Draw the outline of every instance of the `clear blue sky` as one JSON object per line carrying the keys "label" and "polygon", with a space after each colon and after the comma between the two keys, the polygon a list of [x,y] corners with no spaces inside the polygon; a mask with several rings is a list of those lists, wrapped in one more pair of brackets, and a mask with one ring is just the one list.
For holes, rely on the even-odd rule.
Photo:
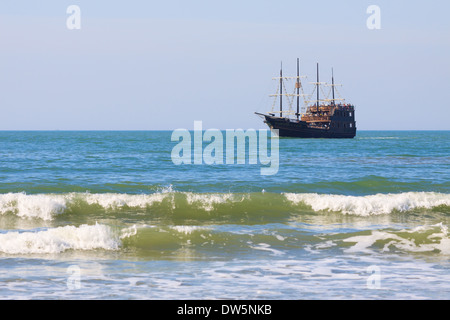
{"label": "clear blue sky", "polygon": [[[346,99],[356,105],[357,127],[362,130],[417,129],[449,130],[450,108],[448,95],[450,84],[450,1],[384,1],[347,0],[337,1],[261,0],[219,1],[207,0],[129,1],[1,0],[0,6],[0,130],[91,130],[152,130],[184,128],[192,129],[194,120],[203,120],[203,128],[266,128],[261,120],[252,113],[269,111],[272,102],[268,97],[274,88],[272,77],[277,75],[282,59],[285,73],[294,75],[297,56],[301,59],[301,69],[313,82],[316,61],[321,65],[321,80],[328,81],[333,66],[336,81],[343,84],[342,91]],[[73,3],[81,7],[81,30],[67,30],[67,7]],[[381,30],[369,30],[366,25],[368,5],[377,4],[381,10]]]}

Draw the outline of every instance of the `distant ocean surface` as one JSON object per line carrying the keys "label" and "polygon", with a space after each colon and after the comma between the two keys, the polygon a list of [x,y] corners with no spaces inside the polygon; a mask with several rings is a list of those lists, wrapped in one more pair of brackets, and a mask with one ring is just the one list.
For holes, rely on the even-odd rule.
{"label": "distant ocean surface", "polygon": [[171,152],[176,143],[171,141],[171,131],[1,131],[0,136],[0,299],[450,299],[450,131],[359,131],[355,139],[343,140],[280,138],[279,143],[279,170],[276,175],[260,175],[260,165],[243,164],[203,165],[175,165],[171,159]]}

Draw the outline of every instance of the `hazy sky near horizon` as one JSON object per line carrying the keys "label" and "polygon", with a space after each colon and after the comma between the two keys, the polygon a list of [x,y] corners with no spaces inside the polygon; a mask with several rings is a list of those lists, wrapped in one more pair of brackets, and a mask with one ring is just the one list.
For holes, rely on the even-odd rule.
{"label": "hazy sky near horizon", "polygon": [[[363,130],[450,130],[450,101],[447,97],[450,85],[450,1],[360,0],[331,1],[265,0],[217,1],[209,0],[127,1],[1,0],[0,9],[0,130],[170,130],[178,128],[192,129],[194,120],[203,120],[203,128],[266,128],[254,111],[269,112],[273,102],[268,96],[277,88],[272,78],[278,75],[281,60],[285,75],[296,75],[296,57],[301,60],[301,73],[309,76],[307,81],[315,81],[315,63],[320,62],[320,81],[331,81],[331,68],[334,68],[336,82],[344,84],[340,93],[356,107],[357,128]],[[68,30],[66,22],[70,15],[66,11],[69,5],[78,5],[81,10],[81,30]],[[365,23],[370,15],[366,11],[370,4],[381,8],[381,30],[370,30]]]}

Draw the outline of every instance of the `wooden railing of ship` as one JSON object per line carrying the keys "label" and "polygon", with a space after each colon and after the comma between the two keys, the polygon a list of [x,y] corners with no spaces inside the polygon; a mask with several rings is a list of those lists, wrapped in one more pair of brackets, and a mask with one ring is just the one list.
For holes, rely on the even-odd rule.
{"label": "wooden railing of ship", "polygon": [[323,106],[318,106],[320,107],[312,106],[308,107],[306,114],[302,114],[301,120],[311,123],[312,122],[331,122],[331,117],[336,110],[341,111],[341,110],[352,111],[355,109],[352,105],[334,105],[336,106],[328,105]]}
{"label": "wooden railing of ship", "polygon": [[302,115],[301,119],[302,121],[311,122],[331,122],[331,116],[325,116],[307,115]]}

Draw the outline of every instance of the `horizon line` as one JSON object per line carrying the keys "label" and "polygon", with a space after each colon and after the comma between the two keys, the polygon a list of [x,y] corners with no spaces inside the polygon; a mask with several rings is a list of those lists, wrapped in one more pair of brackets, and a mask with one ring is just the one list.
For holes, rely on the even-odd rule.
{"label": "horizon line", "polygon": [[[178,128],[174,129],[0,129],[0,132],[59,132],[57,131],[66,132],[75,132],[73,131],[80,132],[112,132],[114,131],[119,132],[140,132],[163,131],[173,131],[179,129],[185,129],[187,128]],[[357,132],[366,131],[450,131],[450,129],[358,129]],[[234,130],[239,129],[246,130],[250,129],[259,130],[261,129],[249,128],[233,128]],[[230,128],[226,129],[210,128],[211,129],[221,130],[222,131],[230,129]],[[187,129],[190,131],[194,131],[194,129]],[[201,131],[205,131],[209,129],[204,129]],[[267,128],[261,128],[264,129],[269,129]]]}

